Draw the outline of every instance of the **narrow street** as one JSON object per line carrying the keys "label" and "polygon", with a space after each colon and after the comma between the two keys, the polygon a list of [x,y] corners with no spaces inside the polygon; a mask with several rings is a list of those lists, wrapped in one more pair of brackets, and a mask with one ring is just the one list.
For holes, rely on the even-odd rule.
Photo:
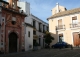
{"label": "narrow street", "polygon": [[24,52],[14,53],[2,55],[0,55],[0,57],[80,57],[80,49],[78,48],[76,49],[72,49],[74,50],[68,49],[49,49],[51,50],[47,49],[44,49],[36,51],[32,51]]}

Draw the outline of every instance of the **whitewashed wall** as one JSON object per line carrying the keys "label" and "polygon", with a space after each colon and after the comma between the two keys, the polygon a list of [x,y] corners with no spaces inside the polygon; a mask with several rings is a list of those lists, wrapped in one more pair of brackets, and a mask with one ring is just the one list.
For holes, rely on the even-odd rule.
{"label": "whitewashed wall", "polygon": [[25,22],[31,24],[32,23],[32,19],[30,17],[30,4],[27,2],[18,2],[18,7],[19,5],[21,7],[20,11],[23,10],[24,12],[27,16],[26,18],[25,16]]}
{"label": "whitewashed wall", "polygon": [[[30,28],[28,25],[26,28],[25,41],[25,51],[32,50],[33,48],[33,28]],[[30,37],[28,37],[28,31],[30,31]],[[32,45],[31,49],[30,47],[29,49],[29,45]]]}
{"label": "whitewashed wall", "polygon": [[[0,29],[0,49],[1,47],[1,27]],[[1,13],[0,15],[0,24],[1,22]]]}
{"label": "whitewashed wall", "polygon": [[[45,22],[40,19],[35,17],[36,16],[31,15],[32,20],[35,20],[36,22],[36,26],[37,32],[36,33],[38,36],[37,42],[39,43],[39,37],[41,40],[40,45],[41,43],[41,48],[43,48],[43,39],[45,39],[41,36],[45,34],[42,32],[37,31],[39,30],[39,21],[41,23],[41,27],[42,29],[41,30],[43,31],[43,25],[45,25],[45,30],[47,30],[46,26],[48,26],[48,23]],[[44,45],[45,45],[45,44],[44,43]]]}
{"label": "whitewashed wall", "polygon": [[[26,28],[25,41],[25,51],[27,51],[33,49],[33,28],[29,27],[28,25]],[[30,4],[26,2],[18,2],[18,5],[22,8],[21,11],[22,9],[27,16],[27,18],[26,16],[24,22],[27,23],[32,24],[32,20],[30,14]],[[30,37],[28,37],[28,31],[30,31]],[[32,45],[32,48],[29,48],[29,45]]]}
{"label": "whitewashed wall", "polygon": [[[48,24],[40,19],[38,17],[37,19],[35,15],[34,17],[31,13],[30,15],[30,4],[26,2],[19,2],[18,4],[22,9],[20,10],[22,10],[28,15],[25,19],[25,22],[30,24],[33,25],[33,18],[36,22],[36,29],[39,30],[39,22],[42,23],[42,24],[41,28],[42,26],[42,32],[43,30],[43,25],[49,26],[48,25]],[[32,37],[28,38],[28,34],[27,34],[30,29],[31,33],[31,36],[33,36],[33,29],[29,27],[26,27],[25,42],[25,47],[26,51],[29,50],[29,44],[31,43],[32,45],[33,41],[32,42],[33,38],[34,37],[30,38]],[[38,38],[37,42],[39,42],[39,38],[41,38],[41,47],[43,47],[43,38],[41,37],[39,37],[40,36],[44,34],[44,33],[37,31],[36,34],[38,35]],[[46,31],[46,28],[45,29]],[[29,40],[29,41],[28,42],[28,40]]]}

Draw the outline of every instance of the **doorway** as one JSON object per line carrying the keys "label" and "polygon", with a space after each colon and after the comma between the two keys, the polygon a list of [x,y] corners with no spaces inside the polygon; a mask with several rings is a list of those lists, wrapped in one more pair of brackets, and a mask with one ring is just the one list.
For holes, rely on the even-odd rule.
{"label": "doorway", "polygon": [[63,34],[59,34],[59,42],[63,42],[64,41]]}
{"label": "doorway", "polygon": [[73,38],[74,46],[79,46],[80,44],[80,39],[78,34],[80,34],[78,32],[74,32],[73,34]]}
{"label": "doorway", "polygon": [[13,32],[9,34],[9,53],[17,52],[17,38],[18,38],[16,33],[14,32]]}

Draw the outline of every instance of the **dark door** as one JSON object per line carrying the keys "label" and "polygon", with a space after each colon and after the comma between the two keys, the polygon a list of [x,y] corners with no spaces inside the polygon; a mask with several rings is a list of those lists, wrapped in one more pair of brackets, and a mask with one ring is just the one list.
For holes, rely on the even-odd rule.
{"label": "dark door", "polygon": [[9,51],[10,53],[17,52],[17,34],[13,32],[9,34]]}
{"label": "dark door", "polygon": [[43,40],[43,48],[44,46],[44,38]]}
{"label": "dark door", "polygon": [[41,45],[41,38],[39,38],[39,45]]}

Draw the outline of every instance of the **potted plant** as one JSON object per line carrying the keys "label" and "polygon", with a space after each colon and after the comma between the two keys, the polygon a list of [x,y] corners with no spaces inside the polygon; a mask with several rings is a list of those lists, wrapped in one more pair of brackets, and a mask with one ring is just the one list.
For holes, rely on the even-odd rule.
{"label": "potted plant", "polygon": [[32,49],[37,50],[41,49],[40,45],[36,42],[35,41],[34,48]]}

